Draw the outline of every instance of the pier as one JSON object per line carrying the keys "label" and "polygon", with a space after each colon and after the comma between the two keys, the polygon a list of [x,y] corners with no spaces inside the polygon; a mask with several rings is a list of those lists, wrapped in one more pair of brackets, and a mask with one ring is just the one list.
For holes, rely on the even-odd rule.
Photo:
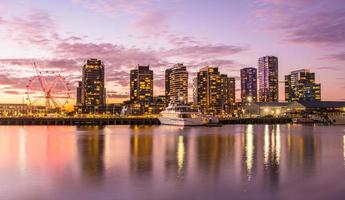
{"label": "pier", "polygon": [[156,118],[0,118],[0,125],[59,125],[72,126],[70,125],[78,126],[82,126],[103,125],[156,125],[160,124],[158,119]]}
{"label": "pier", "polygon": [[282,124],[291,123],[293,119],[289,118],[230,118],[228,119],[220,119],[220,123],[223,124]]}
{"label": "pier", "polygon": [[[158,118],[73,118],[75,117],[67,118],[47,118],[43,117],[37,118],[32,118],[26,117],[28,118],[0,118],[0,125],[54,125],[77,126],[81,126],[104,125],[160,125]],[[220,124],[279,124],[290,123],[292,122],[291,118],[230,118],[228,119],[220,119]]]}

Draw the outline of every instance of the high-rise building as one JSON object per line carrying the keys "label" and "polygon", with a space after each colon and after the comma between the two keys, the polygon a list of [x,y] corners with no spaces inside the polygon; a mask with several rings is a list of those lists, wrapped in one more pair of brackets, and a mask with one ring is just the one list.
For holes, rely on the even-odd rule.
{"label": "high-rise building", "polygon": [[232,99],[235,99],[234,94],[234,87],[235,83],[234,79],[229,78],[225,75],[220,74],[217,67],[204,67],[198,72],[197,77],[197,95],[196,99],[197,101],[197,105],[201,112],[207,114],[218,115],[225,114],[226,108],[230,108],[231,106]]}
{"label": "high-rise building", "polygon": [[231,77],[227,77],[229,76],[223,74],[221,76],[223,80],[223,89],[224,95],[223,93],[224,100],[223,105],[223,109],[225,113],[233,113],[235,102],[236,104],[236,99],[235,95],[236,91],[235,90],[236,86],[236,82],[235,78]]}
{"label": "high-rise building", "polygon": [[196,78],[193,78],[193,105],[196,106],[197,106],[198,102],[198,77],[194,77]]}
{"label": "high-rise building", "polygon": [[257,69],[255,68],[244,68],[240,70],[241,76],[241,98],[243,103],[252,102],[256,102],[257,100]]}
{"label": "high-rise building", "polygon": [[82,68],[82,81],[80,86],[79,84],[80,99],[77,101],[80,101],[80,105],[83,113],[95,113],[100,112],[100,108],[106,104],[106,96],[105,81],[104,74],[105,74],[103,61],[95,59],[89,59],[86,63]]}
{"label": "high-rise building", "polygon": [[187,104],[188,102],[188,73],[186,68],[187,67],[182,64],[177,64],[170,68],[165,71],[165,93],[168,105],[169,103],[178,104]]}
{"label": "high-rise building", "polygon": [[278,102],[279,100],[279,91],[278,70],[278,58],[273,56],[267,56],[259,58],[258,63],[258,68],[259,90],[259,101],[264,102]]}
{"label": "high-rise building", "polygon": [[138,68],[130,71],[130,92],[131,110],[134,115],[150,114],[152,113],[152,109],[151,104],[153,100],[153,72],[154,71],[150,70],[149,66],[142,66],[138,65]]}
{"label": "high-rise building", "polygon": [[303,69],[301,70],[292,71],[291,74],[285,76],[285,100],[290,102],[293,101],[320,101],[321,99],[321,85],[316,83],[315,82],[315,73],[311,73],[309,69]]}
{"label": "high-rise building", "polygon": [[79,80],[78,85],[76,92],[76,105],[78,105],[78,106],[82,105],[82,81],[80,81]]}

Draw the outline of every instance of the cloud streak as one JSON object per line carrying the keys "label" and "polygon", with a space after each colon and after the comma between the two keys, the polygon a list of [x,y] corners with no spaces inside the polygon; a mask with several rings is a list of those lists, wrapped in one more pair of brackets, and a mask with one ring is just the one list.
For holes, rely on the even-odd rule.
{"label": "cloud streak", "polygon": [[[256,16],[264,23],[269,24],[269,29],[273,31],[279,31],[283,34],[285,39],[288,41],[296,43],[305,43],[325,45],[337,45],[345,43],[345,7],[341,6],[327,9],[324,1],[318,0],[293,1],[275,0],[265,0],[265,6],[257,11]],[[337,1],[333,4],[337,2],[342,6],[342,1]],[[308,7],[308,10],[303,8]]]}

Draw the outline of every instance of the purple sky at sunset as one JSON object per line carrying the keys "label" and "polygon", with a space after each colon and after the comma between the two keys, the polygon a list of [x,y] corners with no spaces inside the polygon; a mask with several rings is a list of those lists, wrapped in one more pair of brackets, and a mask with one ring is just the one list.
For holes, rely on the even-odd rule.
{"label": "purple sky at sunset", "polygon": [[256,67],[258,57],[272,55],[279,57],[280,99],[284,100],[284,76],[293,70],[307,68],[316,73],[316,81],[322,83],[322,100],[345,100],[345,3],[341,0],[243,0],[239,1],[227,0],[52,0],[48,1],[38,0],[1,0],[0,5],[0,92],[2,96],[0,103],[9,102],[21,102],[25,95],[27,83],[34,74],[33,65],[34,60],[40,69],[56,71],[64,75],[74,87],[81,76],[81,65],[89,58],[98,58],[105,62],[108,97],[115,101],[121,101],[129,96],[129,70],[139,64],[145,65],[150,64],[155,74],[155,95],[164,94],[164,70],[177,62],[187,64],[191,79],[199,69],[206,65],[218,66],[221,72],[230,76],[239,77],[239,70],[244,67]]}

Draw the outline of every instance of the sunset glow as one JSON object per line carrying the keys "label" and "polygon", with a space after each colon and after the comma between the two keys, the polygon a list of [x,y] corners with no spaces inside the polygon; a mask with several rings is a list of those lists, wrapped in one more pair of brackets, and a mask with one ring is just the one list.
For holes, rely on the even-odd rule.
{"label": "sunset glow", "polygon": [[19,1],[1,0],[0,5],[0,38],[1,42],[0,55],[0,103],[20,103],[26,100],[26,86],[35,73],[33,66],[34,61],[42,71],[54,71],[63,75],[71,85],[74,97],[75,88],[81,79],[81,67],[88,58],[96,58],[101,60],[105,63],[107,96],[108,102],[121,102],[129,98],[129,72],[139,64],[149,65],[154,72],[154,95],[164,95],[164,70],[178,63],[184,63],[188,68],[190,79],[194,78],[199,69],[208,65],[218,66],[221,72],[237,79],[236,98],[240,99],[240,87],[239,83],[240,69],[244,67],[257,67],[258,57],[273,55],[279,57],[279,99],[284,101],[284,76],[294,70],[307,68],[316,73],[316,81],[322,85],[322,100],[344,100],[345,88],[345,51],[345,4],[340,0],[325,1],[321,0],[250,0],[239,1],[217,0],[187,0],[53,0],[49,1],[37,0]]}

